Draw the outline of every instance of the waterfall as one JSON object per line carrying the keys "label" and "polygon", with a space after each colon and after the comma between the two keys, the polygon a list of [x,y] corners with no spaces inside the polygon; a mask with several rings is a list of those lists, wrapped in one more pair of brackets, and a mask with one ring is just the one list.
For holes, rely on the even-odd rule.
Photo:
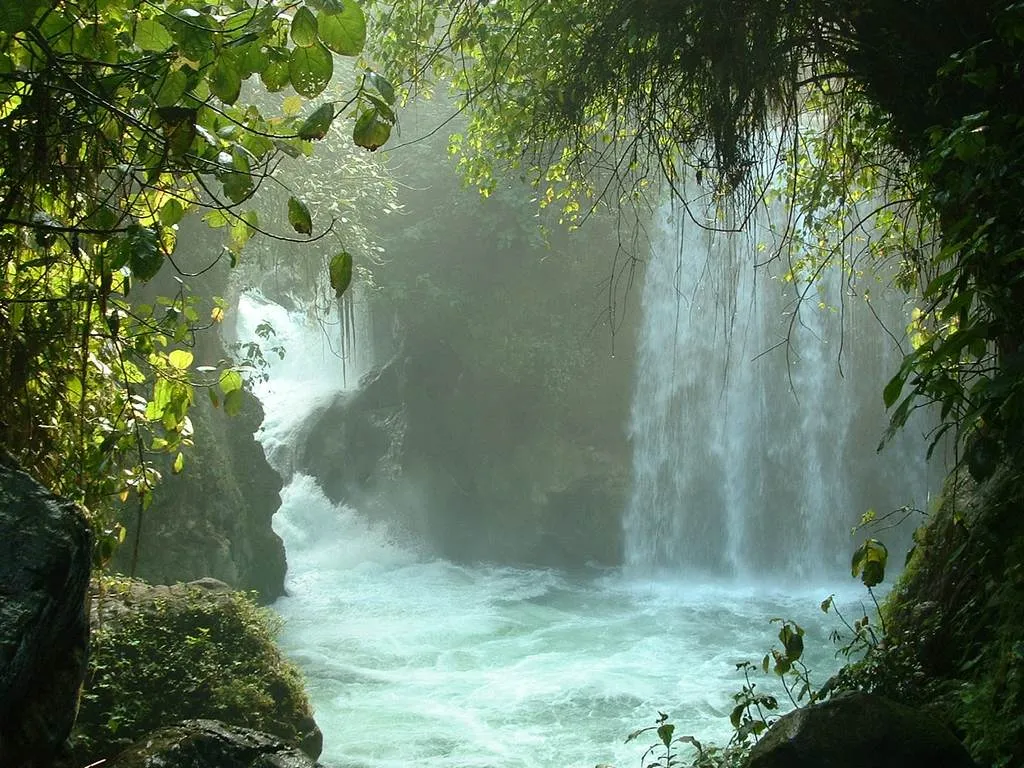
{"label": "waterfall", "polygon": [[850,530],[869,508],[881,514],[908,504],[925,510],[930,484],[923,427],[909,429],[880,454],[875,451],[887,422],[880,392],[903,356],[895,340],[880,325],[902,337],[905,298],[879,280],[872,286],[872,306],[852,292],[838,269],[826,272],[809,285],[781,280],[782,266],[755,268],[758,240],[772,242],[767,224],[755,222],[743,237],[703,228],[673,205],[660,212],[643,291],[643,315],[630,429],[634,469],[633,489],[624,518],[627,567],[636,571],[688,572],[710,577],[805,576],[830,574],[847,561],[853,548]]}
{"label": "waterfall", "polygon": [[[345,301],[308,300],[290,296],[292,308],[287,308],[256,291],[242,293],[239,298],[235,335],[242,345],[257,344],[262,348],[263,367],[257,369],[251,380],[252,389],[263,405],[266,416],[258,435],[270,463],[286,482],[292,477],[292,451],[299,441],[298,432],[308,427],[307,416],[341,392],[355,390],[361,378],[374,365],[371,337],[369,303],[354,284]],[[280,348],[280,356],[272,350]]]}

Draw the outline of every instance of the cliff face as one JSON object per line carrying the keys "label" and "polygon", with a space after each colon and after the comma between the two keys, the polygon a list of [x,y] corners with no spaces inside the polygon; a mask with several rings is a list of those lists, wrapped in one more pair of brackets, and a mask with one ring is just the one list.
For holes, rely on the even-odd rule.
{"label": "cliff face", "polygon": [[123,572],[129,572],[138,533],[138,560],[135,575],[155,583],[171,583],[211,576],[241,590],[255,590],[263,602],[271,602],[284,593],[285,555],[283,544],[271,527],[271,519],[280,504],[281,479],[267,462],[262,448],[252,435],[263,420],[263,409],[257,400],[247,392],[242,412],[229,418],[221,409],[215,409],[201,392],[191,413],[195,432],[195,449],[186,456],[185,471],[175,476],[167,468],[154,496],[153,505],[143,514],[140,531],[135,514],[126,514],[127,538],[117,555],[114,567]]}

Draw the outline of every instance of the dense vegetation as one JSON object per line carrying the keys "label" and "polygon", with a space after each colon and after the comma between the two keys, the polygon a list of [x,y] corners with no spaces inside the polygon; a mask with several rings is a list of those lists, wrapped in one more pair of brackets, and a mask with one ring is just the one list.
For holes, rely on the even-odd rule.
{"label": "dense vegetation", "polygon": [[[132,287],[176,266],[176,229],[190,210],[227,235],[208,259],[238,261],[246,242],[260,231],[299,241],[332,236],[329,222],[314,223],[306,202],[286,192],[278,224],[264,222],[249,203],[283,156],[303,157],[339,116],[353,119],[354,143],[373,150],[387,141],[396,118],[394,80],[414,94],[450,81],[461,94],[470,126],[452,141],[466,177],[490,194],[497,170],[510,167],[538,184],[540,202],[579,224],[599,199],[629,203],[658,177],[708,226],[733,227],[772,197],[784,197],[793,213],[782,225],[786,245],[774,254],[796,272],[835,264],[856,273],[862,257],[896,260],[902,283],[920,295],[910,349],[882,395],[898,430],[915,408],[937,403],[944,434],[953,437],[985,503],[974,515],[954,490],[890,609],[890,624],[908,638],[933,625],[956,638],[938,650],[907,641],[857,683],[909,697],[946,697],[945,714],[986,762],[1020,765],[1021,648],[1011,621],[1021,603],[1020,526],[1024,422],[1024,233],[1017,222],[1024,197],[1021,54],[1024,47],[1024,3],[1002,0],[610,0],[402,1],[223,2],[194,7],[182,2],[4,2],[0,16],[0,427],[0,442],[43,481],[89,508],[100,534],[100,562],[122,535],[114,510],[128,499],[145,510],[158,475],[153,457],[168,455],[172,473],[182,470],[193,429],[187,413],[199,386],[229,412],[240,408],[242,378],[232,361],[196,361],[193,334],[223,317],[224,305],[197,306],[183,286],[166,297],[139,302]],[[359,56],[366,42],[390,79],[363,67],[344,96],[304,112],[303,102],[323,95],[334,71],[334,55]],[[330,283],[341,293],[351,280],[352,256],[339,242],[330,261]],[[907,688],[902,670],[932,678],[939,688]],[[363,9],[379,15],[379,32],[368,37]],[[936,613],[915,612],[919,601],[935,602]],[[254,89],[288,97],[255,97]]]}
{"label": "dense vegetation", "polygon": [[[113,511],[118,501],[136,503],[140,516],[160,475],[153,458],[169,454],[173,473],[182,470],[193,430],[187,413],[199,386],[230,413],[241,407],[242,376],[231,360],[195,361],[196,331],[221,321],[225,308],[220,302],[200,306],[181,279],[167,295],[138,300],[133,289],[165,270],[193,278],[220,260],[237,261],[246,242],[258,232],[302,241],[332,237],[331,221],[313,222],[307,203],[289,195],[274,220],[262,223],[251,201],[263,184],[283,187],[272,173],[282,158],[307,156],[339,116],[354,118],[353,142],[373,150],[387,140],[393,120],[391,85],[370,70],[360,70],[343,103],[328,100],[310,112],[302,104],[324,92],[332,77],[335,55],[357,57],[366,37],[366,21],[358,4],[329,1],[300,6],[277,2],[205,4],[197,10],[186,3],[70,2],[5,3],[0,28],[0,362],[6,372],[0,385],[0,442],[44,482],[87,507],[101,536],[101,561],[123,535]],[[208,226],[224,231],[192,271],[185,270],[176,251],[178,227],[188,212],[201,213]],[[351,277],[352,255],[336,242],[330,281],[342,293]],[[270,94],[257,101],[254,89]]]}
{"label": "dense vegetation", "polygon": [[306,746],[314,724],[300,673],[282,657],[274,642],[280,620],[241,593],[208,591],[195,586],[160,591],[126,579],[104,578],[94,598],[98,627],[92,634],[88,676],[73,737],[71,765],[86,765],[112,756],[153,730],[191,718],[216,719],[265,731],[319,753],[319,742]]}

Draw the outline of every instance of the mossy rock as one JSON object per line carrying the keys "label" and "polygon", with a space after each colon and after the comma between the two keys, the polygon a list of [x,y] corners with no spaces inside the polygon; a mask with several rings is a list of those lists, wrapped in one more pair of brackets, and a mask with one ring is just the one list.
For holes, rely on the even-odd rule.
{"label": "mossy rock", "polygon": [[250,597],[213,580],[170,586],[151,586],[136,580],[106,578],[94,585],[92,618],[93,625],[89,672],[73,737],[71,766],[111,757],[150,731],[195,718],[205,718],[264,731],[300,748],[315,760],[323,744],[298,670],[283,658],[274,641],[279,624],[276,615],[256,605]]}

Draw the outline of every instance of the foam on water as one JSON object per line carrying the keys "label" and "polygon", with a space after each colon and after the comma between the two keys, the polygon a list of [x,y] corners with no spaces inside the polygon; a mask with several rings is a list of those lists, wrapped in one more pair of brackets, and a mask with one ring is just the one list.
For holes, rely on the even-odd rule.
{"label": "foam on water", "polygon": [[729,735],[730,696],[743,684],[735,662],[759,660],[776,639],[770,617],[789,616],[807,627],[810,662],[822,683],[836,666],[827,637],[831,622],[816,609],[827,590],[779,593],[763,585],[694,584],[681,580],[629,580],[617,572],[567,574],[556,570],[456,565],[405,548],[347,508],[329,503],[311,478],[299,475],[286,489],[275,524],[289,551],[288,596],[274,606],[287,621],[280,642],[306,674],[326,744],[322,762],[332,767],[420,765],[439,768],[589,766],[605,761],[624,767],[639,758],[644,746],[623,743],[628,732],[652,722],[659,710],[670,712],[680,732],[725,741]]}

